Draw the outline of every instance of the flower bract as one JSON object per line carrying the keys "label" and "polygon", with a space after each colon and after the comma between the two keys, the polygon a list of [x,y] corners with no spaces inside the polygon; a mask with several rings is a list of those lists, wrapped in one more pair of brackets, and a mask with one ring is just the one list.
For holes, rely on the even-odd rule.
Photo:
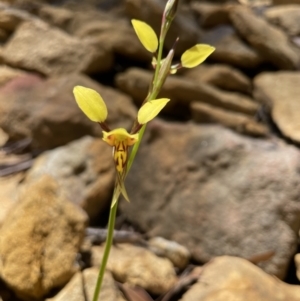
{"label": "flower bract", "polygon": [[181,57],[181,61],[182,67],[188,68],[192,68],[195,67],[205,61],[208,56],[213,52],[214,52],[215,48],[209,45],[203,44],[197,44],[184,52]]}
{"label": "flower bract", "polygon": [[107,108],[102,98],[99,93],[92,89],[83,87],[84,86],[76,86],[73,90],[74,95],[77,103],[79,107],[85,114],[89,119],[95,122],[103,122],[106,120],[107,116],[108,113]]}
{"label": "flower bract", "polygon": [[131,20],[133,27],[139,39],[142,44],[149,52],[154,53],[155,53],[158,47],[158,41],[157,36],[153,29],[146,23],[138,20],[132,19],[134,20]]}

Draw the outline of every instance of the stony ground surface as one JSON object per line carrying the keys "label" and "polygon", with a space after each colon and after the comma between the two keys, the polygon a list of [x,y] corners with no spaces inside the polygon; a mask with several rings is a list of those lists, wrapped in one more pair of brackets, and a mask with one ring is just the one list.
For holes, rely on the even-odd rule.
{"label": "stony ground surface", "polygon": [[[165,51],[172,47],[176,36],[180,37],[175,56],[175,62],[185,50],[197,43],[209,43],[217,48],[206,62],[195,69],[183,70],[168,78],[159,96],[172,98],[158,119],[150,123],[126,183],[131,202],[120,201],[114,243],[99,300],[136,301],[151,301],[160,296],[162,301],[300,300],[300,255],[299,251],[300,203],[300,0],[227,0],[219,1],[181,0],[176,18],[167,37]],[[76,105],[72,91],[76,84],[96,89],[107,102],[109,126],[130,128],[139,107],[147,95],[152,75],[151,57],[142,47],[131,26],[130,19],[135,18],[148,22],[158,33],[165,1],[149,0],[106,0],[70,1],[5,0],[0,2],[0,301],[91,301],[104,246],[108,213],[115,177],[111,148],[102,142],[100,127],[86,118]]]}

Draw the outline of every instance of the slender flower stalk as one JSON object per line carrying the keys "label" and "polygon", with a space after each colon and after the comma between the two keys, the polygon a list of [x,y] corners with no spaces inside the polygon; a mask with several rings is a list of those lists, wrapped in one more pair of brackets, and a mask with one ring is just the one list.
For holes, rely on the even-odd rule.
{"label": "slender flower stalk", "polygon": [[167,33],[175,16],[179,0],[168,0],[166,4],[162,19],[161,31],[158,39],[153,29],[147,23],[137,20],[132,20],[132,26],[144,48],[153,54],[152,64],[155,70],[150,84],[148,93],[144,101],[137,114],[136,119],[129,134],[125,128],[119,128],[111,130],[106,121],[108,115],[108,111],[105,103],[100,94],[92,89],[80,86],[76,86],[73,91],[77,103],[79,107],[86,115],[91,120],[98,123],[103,130],[103,141],[113,148],[113,159],[115,164],[116,176],[115,186],[112,199],[109,217],[108,228],[108,232],[106,240],[104,253],[97,280],[93,298],[93,301],[98,301],[105,271],[113,239],[113,235],[118,201],[121,193],[128,202],[130,200],[125,187],[125,179],[132,165],[136,155],[146,128],[146,124],[156,117],[171,99],[165,98],[156,99],[168,75],[176,73],[179,68],[192,68],[200,64],[214,51],[214,47],[203,44],[198,44],[184,52],[179,63],[172,65],[177,38],[172,49],[169,52],[166,58],[162,58],[165,39]]}

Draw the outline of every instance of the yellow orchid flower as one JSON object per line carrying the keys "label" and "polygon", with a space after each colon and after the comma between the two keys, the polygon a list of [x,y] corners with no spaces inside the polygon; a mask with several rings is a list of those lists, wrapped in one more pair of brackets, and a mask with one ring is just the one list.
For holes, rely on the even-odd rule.
{"label": "yellow orchid flower", "polygon": [[113,147],[114,147],[114,155],[113,155],[115,163],[116,168],[119,173],[123,172],[124,168],[126,168],[128,149],[129,146],[131,146],[138,141],[138,134],[130,134],[123,128],[119,128],[109,132],[103,131],[103,140],[108,144]]}
{"label": "yellow orchid flower", "polygon": [[137,124],[133,133],[128,133],[126,129],[122,128],[111,130],[109,128],[105,122],[108,113],[105,103],[99,93],[91,89],[80,86],[76,86],[73,91],[77,103],[79,107],[85,114],[88,118],[95,122],[98,122],[103,129],[103,140],[109,145],[113,147],[113,157],[117,174],[117,183],[125,199],[129,201],[127,193],[125,189],[124,182],[127,171],[128,153],[129,147],[135,144],[139,139],[139,131],[143,125],[154,119],[169,101],[170,99],[165,98],[153,100],[145,103],[139,110],[137,116]]}

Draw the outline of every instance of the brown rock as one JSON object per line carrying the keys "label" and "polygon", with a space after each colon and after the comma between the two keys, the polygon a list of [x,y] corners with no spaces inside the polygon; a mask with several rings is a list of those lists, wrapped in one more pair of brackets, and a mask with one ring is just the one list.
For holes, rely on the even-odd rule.
{"label": "brown rock", "polygon": [[216,47],[216,49],[210,57],[210,59],[218,62],[236,66],[236,67],[247,68],[256,68],[263,62],[263,58],[252,48],[240,39],[237,35],[234,29],[230,26],[226,26],[222,25],[214,28],[214,29],[205,32],[201,40],[202,43],[210,44]]}
{"label": "brown rock", "polygon": [[[99,271],[95,268],[88,268],[81,272],[76,273],[65,287],[54,297],[46,300],[47,301],[92,301],[97,278]],[[125,301],[115,284],[110,272],[105,272],[100,294],[98,300],[105,301]]]}
{"label": "brown rock", "polygon": [[3,65],[1,66],[0,67],[0,86],[3,85],[13,79],[20,76],[23,76],[27,73],[19,69],[12,68],[8,66]]}
{"label": "brown rock", "polygon": [[127,19],[125,22],[124,20],[120,21],[117,19],[112,18],[108,19],[92,20],[84,22],[83,26],[79,27],[74,33],[80,40],[85,40],[92,44],[96,49],[101,48],[105,45],[113,52],[128,57],[132,59],[151,62],[151,55],[142,45],[138,39],[132,27],[129,25]]}
{"label": "brown rock", "polygon": [[221,24],[225,24],[230,23],[228,11],[227,6],[220,4],[205,2],[192,2],[191,5],[192,10],[200,17],[198,19],[201,26],[206,27],[212,27],[217,26]]}
{"label": "brown rock", "polygon": [[[2,87],[0,87],[0,127],[9,134],[11,140],[15,140],[30,136],[33,140],[33,147],[45,149],[52,148],[69,142],[85,135],[102,135],[100,126],[96,123],[90,121],[81,111],[76,104],[72,91],[75,85],[80,85],[94,89],[98,91],[106,102],[108,108],[109,114],[107,122],[113,128],[121,127],[130,128],[136,115],[136,110],[129,97],[110,88],[102,86],[84,75],[73,74],[58,77],[54,77],[47,80],[42,79],[36,76],[28,75],[14,79]],[[10,99],[9,103],[6,99]]]}
{"label": "brown rock", "polygon": [[[275,256],[260,265],[268,272],[283,278],[296,248],[300,213],[300,181],[299,177],[300,153],[297,148],[276,140],[269,141],[244,137],[218,126],[201,126],[193,124],[171,124],[156,120],[150,123],[147,128],[147,133],[126,181],[127,190],[131,198],[131,203],[121,202],[121,210],[127,219],[151,236],[160,236],[177,242],[188,248],[196,261],[205,262],[216,256],[227,254],[246,258],[269,251],[275,251]],[[152,179],[147,181],[142,179]]]}
{"label": "brown rock", "polygon": [[275,5],[284,4],[300,4],[300,0],[273,0],[273,4]]}
{"label": "brown rock", "polygon": [[241,36],[261,54],[265,59],[281,69],[296,69],[299,67],[300,59],[300,52],[298,48],[289,41],[288,37],[284,33],[284,32],[268,23],[267,21],[260,17],[255,15],[251,10],[243,6],[232,6],[230,10],[230,18],[233,24]]}
{"label": "brown rock", "polygon": [[[120,244],[120,245],[112,247],[108,262],[107,269],[111,271],[115,279],[120,282],[125,282],[134,286],[138,285],[139,286],[154,294],[164,294],[175,284],[177,279],[172,263],[167,259],[158,257],[148,250],[147,249],[129,244]],[[104,250],[104,246],[92,247],[92,262],[93,266],[100,266]]]}
{"label": "brown rock", "polygon": [[[176,17],[173,21],[166,38],[165,44],[168,49],[172,48],[177,37],[181,37],[176,47],[176,51],[179,53],[183,53],[184,51],[198,43],[200,34],[200,29],[197,25],[194,19],[193,15],[191,11],[187,9],[183,12],[183,10],[181,11],[179,6]],[[147,23],[159,34],[160,31],[162,15],[164,10],[165,3],[160,1],[152,0],[125,0],[126,8],[128,15],[132,18],[142,20]]]}
{"label": "brown rock", "polygon": [[274,24],[279,26],[291,36],[295,36],[300,34],[300,26],[299,22],[300,16],[300,5],[281,5],[283,6],[272,7],[268,8],[264,13],[264,15],[267,19],[269,21]]}
{"label": "brown rock", "polygon": [[8,213],[17,203],[18,201],[18,197],[17,188],[22,180],[24,179],[24,175],[23,173],[19,173],[17,174],[0,178],[0,205],[1,209],[0,214],[0,228]]}
{"label": "brown rock", "polygon": [[222,109],[216,108],[206,104],[202,103],[195,103],[191,103],[191,107],[192,117],[194,121],[201,123],[219,123],[238,132],[246,134],[253,136],[264,136],[268,135],[269,131],[265,125],[258,122],[246,115],[241,113],[232,112]]}
{"label": "brown rock", "polygon": [[161,237],[154,237],[147,241],[148,247],[149,249],[157,255],[159,256],[168,258],[173,264],[176,267],[183,269],[188,265],[191,255],[188,249],[185,247],[181,245],[176,242],[165,239]]}
{"label": "brown rock", "polygon": [[9,32],[13,32],[22,22],[36,19],[34,16],[24,11],[17,9],[14,8],[6,4],[2,3],[0,5],[0,28],[5,30]]}
{"label": "brown rock", "polygon": [[2,44],[6,42],[9,37],[9,32],[5,30],[0,28],[0,41]]}
{"label": "brown rock", "polygon": [[239,70],[227,65],[220,64],[208,65],[203,64],[195,68],[191,69],[184,73],[184,76],[198,82],[204,82],[225,90],[242,92],[243,93],[251,93],[252,87],[250,79]]}
{"label": "brown rock", "polygon": [[[208,84],[201,83],[177,76],[169,76],[161,90],[160,96],[167,97],[172,99],[169,108],[175,107],[177,103],[179,103],[187,106],[191,101],[197,101],[206,103],[239,112],[241,112],[252,115],[257,111],[258,105],[248,97],[237,93],[233,93],[222,91]],[[117,75],[116,80],[116,84],[118,88],[129,94],[139,102],[142,102],[148,93],[148,86],[152,78],[152,73],[138,68],[130,68],[125,72]]]}
{"label": "brown rock", "polygon": [[83,211],[71,203],[61,198],[57,197],[57,184],[54,179],[48,176],[44,176],[31,186],[25,188],[19,202],[6,218],[0,230],[0,252],[1,278],[5,281],[7,285],[13,289],[15,293],[23,298],[28,299],[40,298],[46,294],[52,289],[66,283],[72,276],[76,270],[75,261],[80,244],[83,238],[87,219]]}
{"label": "brown rock", "polygon": [[243,301],[279,301],[284,300],[295,301],[300,299],[300,286],[286,284],[272,276],[265,273],[260,269],[244,259],[226,256],[216,258],[206,265],[203,268],[199,281],[190,288],[183,296],[181,301],[198,301],[202,300],[209,301],[222,301],[226,300]]}
{"label": "brown rock", "polygon": [[300,90],[300,74],[297,72],[287,72],[269,73],[265,72],[258,75],[254,80],[254,94],[256,99],[266,105],[270,109],[272,117],[274,121],[282,133],[287,137],[297,142],[300,142],[300,104],[299,100]]}
{"label": "brown rock", "polygon": [[16,67],[36,71],[45,75],[52,75],[65,74],[75,72],[86,72],[88,73],[99,72],[107,70],[112,66],[113,58],[109,50],[104,46],[100,49],[96,49],[91,45],[56,28],[52,28],[47,24],[40,21],[38,22],[25,22],[21,24],[15,32],[13,36],[4,47],[2,55],[5,62],[10,65]]}
{"label": "brown rock", "polygon": [[65,197],[74,203],[81,206],[88,214],[91,219],[95,218],[101,212],[106,208],[110,200],[115,178],[114,166],[110,147],[103,142],[102,139],[94,139],[90,137],[84,137],[66,145],[44,153],[36,159],[32,167],[28,173],[25,182],[30,183],[35,180],[46,174],[50,175],[58,181],[60,188],[60,195]]}
{"label": "brown rock", "polygon": [[73,13],[71,10],[61,7],[54,6],[48,5],[42,5],[38,11],[38,16],[46,22],[50,24],[51,25],[56,26],[63,29],[67,29],[69,25],[73,19]]}
{"label": "brown rock", "polygon": [[[0,128],[0,147],[2,148],[8,140],[9,138],[8,134],[3,131],[4,130]],[[3,154],[0,150],[0,156],[3,155]]]}
{"label": "brown rock", "polygon": [[300,279],[300,254],[298,253],[297,253],[294,258],[294,260],[296,267],[296,274],[299,281]]}

